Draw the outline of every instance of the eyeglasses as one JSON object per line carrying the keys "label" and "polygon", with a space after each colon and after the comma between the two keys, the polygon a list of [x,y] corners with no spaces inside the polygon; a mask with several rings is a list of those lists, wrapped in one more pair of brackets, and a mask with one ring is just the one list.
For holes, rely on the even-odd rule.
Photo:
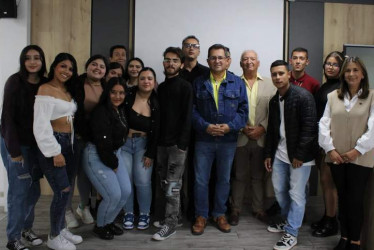
{"label": "eyeglasses", "polygon": [[200,47],[200,45],[199,44],[185,43],[184,42],[183,47],[186,48],[191,49],[189,48],[199,49]]}
{"label": "eyeglasses", "polygon": [[326,63],[325,65],[326,67],[330,67],[339,68],[339,64],[335,63]]}
{"label": "eyeglasses", "polygon": [[222,61],[224,59],[228,58],[227,57],[219,56],[211,56],[207,58],[209,59],[207,60],[213,61],[217,61],[215,60]]}
{"label": "eyeglasses", "polygon": [[163,62],[165,63],[169,63],[168,64],[172,62],[175,63],[175,64],[180,62],[180,59],[178,58],[171,59],[169,58],[164,58]]}

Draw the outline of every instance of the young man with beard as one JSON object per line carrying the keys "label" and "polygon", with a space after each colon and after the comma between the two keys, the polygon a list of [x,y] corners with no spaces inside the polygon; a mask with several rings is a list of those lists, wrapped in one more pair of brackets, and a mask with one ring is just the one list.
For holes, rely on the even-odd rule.
{"label": "young man with beard", "polygon": [[157,158],[158,162],[158,170],[165,195],[166,200],[165,211],[165,220],[160,231],[153,235],[153,240],[164,240],[175,234],[175,229],[177,225],[180,202],[180,192],[182,185],[182,179],[190,136],[191,126],[192,98],[192,89],[191,84],[180,77],[179,74],[184,57],[181,49],[176,47],[168,47],[163,54],[164,59],[163,61],[164,71],[166,78],[164,82],[159,85],[158,92],[161,119],[159,142]]}

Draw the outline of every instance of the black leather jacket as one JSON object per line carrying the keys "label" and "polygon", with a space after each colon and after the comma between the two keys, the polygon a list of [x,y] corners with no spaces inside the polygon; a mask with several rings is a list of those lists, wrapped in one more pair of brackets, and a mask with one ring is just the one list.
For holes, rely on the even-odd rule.
{"label": "black leather jacket", "polygon": [[[312,95],[306,90],[300,87],[291,84],[287,92],[283,97],[284,101],[284,112],[285,130],[288,156],[291,163],[295,158],[305,163],[314,159],[317,153],[318,146],[317,142],[318,132],[315,101]],[[279,92],[269,101],[269,112],[268,127],[266,137],[265,158],[271,158],[273,162],[280,138],[280,120]]]}

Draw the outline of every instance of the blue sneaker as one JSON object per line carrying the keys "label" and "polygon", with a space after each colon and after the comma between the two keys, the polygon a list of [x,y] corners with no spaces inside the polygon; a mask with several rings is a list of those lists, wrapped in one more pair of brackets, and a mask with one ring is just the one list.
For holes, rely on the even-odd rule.
{"label": "blue sneaker", "polygon": [[123,228],[127,230],[130,230],[134,228],[134,214],[132,213],[125,213],[125,215],[123,221]]}
{"label": "blue sneaker", "polygon": [[150,221],[150,217],[149,214],[140,214],[137,229],[142,230],[144,230],[148,228],[149,226]]}

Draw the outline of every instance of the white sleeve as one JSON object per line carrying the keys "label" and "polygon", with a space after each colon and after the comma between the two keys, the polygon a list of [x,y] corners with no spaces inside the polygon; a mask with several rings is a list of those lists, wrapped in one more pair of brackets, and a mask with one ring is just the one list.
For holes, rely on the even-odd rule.
{"label": "white sleeve", "polygon": [[368,128],[366,132],[357,140],[355,149],[359,151],[362,155],[374,148],[374,104],[372,104],[370,108],[370,112],[367,124]]}
{"label": "white sleeve", "polygon": [[325,105],[325,110],[323,115],[319,122],[319,128],[318,141],[321,148],[323,148],[326,153],[330,151],[335,149],[335,148],[333,144],[333,140],[331,136],[331,131],[330,127],[331,123],[331,118],[329,101],[328,99],[326,106]]}
{"label": "white sleeve", "polygon": [[34,117],[33,130],[36,141],[39,148],[45,157],[52,157],[57,155],[61,153],[61,147],[53,134],[53,131],[51,123],[51,119],[55,105],[48,96],[36,96],[34,107]]}

